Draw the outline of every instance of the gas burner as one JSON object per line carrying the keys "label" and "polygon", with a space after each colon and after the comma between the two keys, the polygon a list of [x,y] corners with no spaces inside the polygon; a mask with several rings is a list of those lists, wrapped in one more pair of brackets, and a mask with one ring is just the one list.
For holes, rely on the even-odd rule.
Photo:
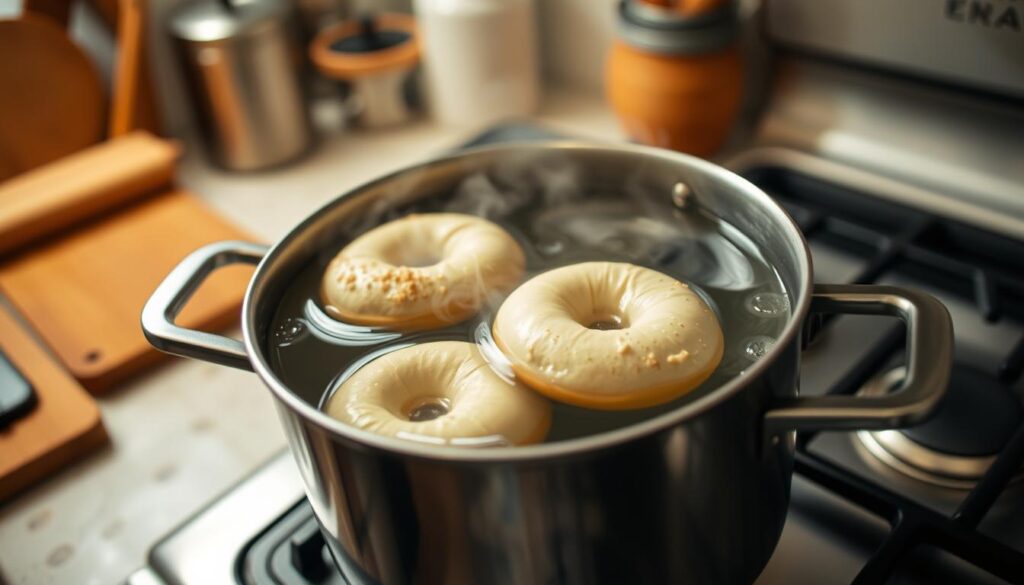
{"label": "gas burner", "polygon": [[[933,418],[923,424],[901,430],[859,431],[856,436],[870,455],[910,477],[944,487],[970,490],[986,471],[1024,418],[1024,411],[1019,400],[1010,389],[993,377],[970,366],[954,364],[947,394]],[[863,386],[859,395],[876,396],[896,391],[905,379],[905,367],[898,367],[877,376]],[[1015,481],[1024,478],[1023,470],[1015,477]]]}

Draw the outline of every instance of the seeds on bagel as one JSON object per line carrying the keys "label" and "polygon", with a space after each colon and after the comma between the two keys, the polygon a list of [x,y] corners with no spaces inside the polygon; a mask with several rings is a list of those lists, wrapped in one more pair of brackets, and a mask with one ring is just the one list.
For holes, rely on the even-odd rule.
{"label": "seeds on bagel", "polygon": [[500,227],[484,219],[460,214],[438,213],[411,215],[382,225],[357,238],[339,252],[327,267],[322,280],[321,298],[329,315],[344,321],[362,325],[376,325],[399,329],[430,329],[457,323],[475,314],[491,294],[504,292],[519,282],[525,266],[525,255],[514,239]]}
{"label": "seeds on bagel", "polygon": [[[716,369],[723,352],[724,338],[716,316],[692,288],[660,272],[627,263],[591,262],[561,267],[538,275],[515,290],[502,305],[494,321],[494,338],[511,362],[516,375],[535,390],[555,400],[589,408],[614,410],[646,407],[670,401],[696,388]],[[618,328],[592,327],[594,321],[618,323]]]}

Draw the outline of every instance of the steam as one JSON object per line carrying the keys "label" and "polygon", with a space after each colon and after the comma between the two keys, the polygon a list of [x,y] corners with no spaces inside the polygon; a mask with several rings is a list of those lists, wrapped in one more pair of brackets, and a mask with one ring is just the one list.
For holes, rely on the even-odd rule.
{"label": "steam", "polygon": [[[592,169],[589,175],[565,153],[549,152],[510,155],[446,188],[437,182],[436,174],[423,169],[394,175],[377,187],[382,192],[342,228],[351,238],[400,216],[416,212],[450,212],[474,215],[503,224],[518,239],[533,264],[533,260],[572,262],[597,259],[624,261],[655,267],[699,286],[743,291],[757,286],[757,273],[734,236],[722,232],[730,226],[697,210],[681,214],[671,206],[667,178],[642,164],[611,184],[602,184],[599,178],[604,169]],[[479,266],[432,300],[432,309],[441,320],[454,323],[459,315],[498,305],[515,283],[493,283],[495,266]],[[335,338],[363,337],[356,332],[332,332]],[[415,197],[432,189],[439,190],[438,197]],[[526,226],[527,234],[516,231],[510,224]],[[713,187],[701,183],[701,190]]]}
{"label": "steam", "polygon": [[746,290],[757,285],[754,267],[738,246],[723,235],[717,221],[712,218],[688,217],[684,222],[676,218],[661,218],[654,214],[637,216],[629,201],[603,199],[585,203],[577,203],[570,207],[553,208],[537,215],[535,224],[538,231],[559,233],[579,245],[602,251],[609,255],[640,264],[652,264],[664,271],[678,275],[698,285],[729,290]]}
{"label": "steam", "polygon": [[[427,168],[398,174],[371,188],[379,191],[359,213],[351,214],[340,230],[353,238],[379,225],[414,212],[451,212],[479,216],[503,225],[517,239],[527,254],[528,265],[569,263],[598,259],[629,262],[654,267],[698,286],[734,291],[751,289],[762,283],[747,254],[757,255],[743,235],[724,222],[699,210],[680,212],[671,205],[669,187],[676,178],[661,176],[657,170],[640,164],[625,175],[602,182],[606,169],[589,168],[588,173],[566,153],[549,151],[507,156],[449,186],[438,182],[438,173]],[[449,288],[431,297],[431,310],[444,322],[455,324],[463,314],[495,310],[518,282],[495,282],[503,266],[474,265],[467,268],[467,272],[445,283]],[[304,311],[313,333],[323,340],[346,345],[371,345],[397,340],[386,336],[402,334],[340,323],[324,314],[311,300]],[[509,374],[489,336],[477,334],[477,339],[496,372],[507,378]],[[697,177],[690,183],[698,192],[714,188]]]}
{"label": "steam", "polygon": [[543,208],[564,205],[583,198],[579,169],[564,156],[549,153],[542,155],[514,156],[502,161],[489,171],[472,174],[458,185],[451,200],[444,207],[445,211],[470,214],[497,221],[505,219],[531,205]]}

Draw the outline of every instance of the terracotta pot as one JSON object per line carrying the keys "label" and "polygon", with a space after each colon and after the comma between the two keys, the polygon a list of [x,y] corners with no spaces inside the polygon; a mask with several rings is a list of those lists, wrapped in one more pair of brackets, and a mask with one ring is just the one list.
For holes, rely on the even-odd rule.
{"label": "terracotta pot", "polygon": [[635,141],[706,157],[720,148],[726,140],[739,112],[742,92],[742,61],[737,47],[733,46],[712,54],[680,55],[661,54],[636,48],[623,41],[615,41],[607,64],[606,93],[627,134]]}

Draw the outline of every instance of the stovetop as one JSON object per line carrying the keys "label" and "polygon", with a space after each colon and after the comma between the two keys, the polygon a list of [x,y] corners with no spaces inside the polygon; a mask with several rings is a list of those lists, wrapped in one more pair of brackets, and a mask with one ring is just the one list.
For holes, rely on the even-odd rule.
{"label": "stovetop", "polygon": [[[1024,380],[1024,240],[1014,240],[944,217],[926,213],[823,178],[792,162],[800,157],[758,156],[757,163],[735,169],[777,199],[799,224],[811,245],[816,281],[831,283],[885,283],[922,288],[945,302],[953,318],[957,341],[951,393],[933,420],[907,432],[845,433],[806,433],[799,436],[790,512],[779,546],[757,583],[1022,583],[1024,577],[1024,482],[1017,481],[1024,456]],[[129,579],[135,585],[162,583],[334,584],[343,582],[332,564],[288,454],[284,452],[153,548],[149,567]],[[843,316],[817,323],[803,356],[800,391],[806,395],[888,391],[898,388],[904,333],[896,320],[885,317]],[[520,123],[497,126],[465,146],[513,140],[544,140],[556,135],[536,126]]]}

